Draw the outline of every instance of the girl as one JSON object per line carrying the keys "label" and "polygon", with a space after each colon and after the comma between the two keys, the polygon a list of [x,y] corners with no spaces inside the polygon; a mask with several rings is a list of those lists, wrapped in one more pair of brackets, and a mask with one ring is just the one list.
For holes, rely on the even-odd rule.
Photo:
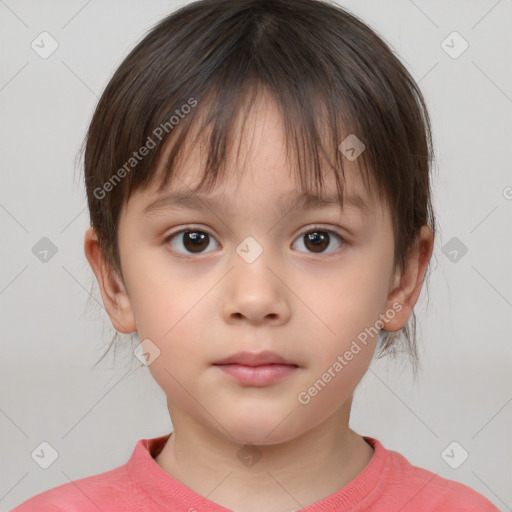
{"label": "girl", "polygon": [[141,344],[136,354],[165,392],[174,431],[166,436],[140,440],[124,466],[51,489],[23,503],[14,511],[266,511],[496,511],[496,507],[471,488],[410,464],[401,454],[386,449],[377,439],[357,434],[348,426],[353,395],[378,348],[380,357],[404,344],[416,364],[414,312],[431,256],[435,232],[430,190],[430,168],[433,158],[429,116],[420,89],[386,44],[367,26],[344,9],[319,0],[202,0],[190,3],[160,22],[124,60],[102,95],[87,134],[84,164],[91,228],[86,231],[84,247],[112,324],[119,333],[137,333]]}

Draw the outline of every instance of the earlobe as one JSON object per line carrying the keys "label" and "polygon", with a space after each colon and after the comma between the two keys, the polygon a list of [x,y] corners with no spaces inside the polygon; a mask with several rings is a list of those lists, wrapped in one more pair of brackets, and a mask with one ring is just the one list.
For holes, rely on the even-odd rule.
{"label": "earlobe", "polygon": [[423,226],[420,231],[415,249],[411,254],[407,262],[406,266],[400,274],[395,276],[395,281],[388,297],[387,310],[394,309],[392,310],[399,311],[385,322],[384,329],[391,332],[398,331],[404,327],[412,314],[415,305],[418,299],[423,283],[427,266],[431,256],[433,247],[433,231],[427,226]]}
{"label": "earlobe", "polygon": [[115,329],[119,332],[128,334],[136,331],[136,326],[130,300],[121,278],[113,271],[109,269],[102,252],[96,232],[91,227],[86,230],[84,242],[84,251],[87,259],[96,277],[104,305]]}

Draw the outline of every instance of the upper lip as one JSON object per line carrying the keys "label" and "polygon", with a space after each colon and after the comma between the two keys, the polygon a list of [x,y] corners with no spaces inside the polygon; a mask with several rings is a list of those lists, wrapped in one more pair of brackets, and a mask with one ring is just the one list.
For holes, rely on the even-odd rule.
{"label": "upper lip", "polygon": [[239,364],[249,366],[258,366],[272,364],[283,364],[299,366],[276,353],[269,351],[257,352],[259,353],[249,352],[239,352],[221,360],[215,362],[214,365],[233,364]]}

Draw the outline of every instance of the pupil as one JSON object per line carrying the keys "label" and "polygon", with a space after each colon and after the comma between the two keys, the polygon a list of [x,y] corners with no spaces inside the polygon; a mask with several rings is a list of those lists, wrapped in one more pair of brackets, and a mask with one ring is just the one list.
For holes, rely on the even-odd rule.
{"label": "pupil", "polygon": [[[316,231],[305,235],[307,238],[306,242],[306,246],[310,249],[312,248],[307,245],[310,241],[312,244],[313,252],[319,252],[323,251],[328,245],[328,233],[321,231]],[[318,251],[319,248],[321,251]]]}
{"label": "pupil", "polygon": [[186,234],[184,244],[186,249],[192,252],[200,252],[200,250],[207,246],[208,242],[208,234],[204,233],[187,231],[183,234]]}

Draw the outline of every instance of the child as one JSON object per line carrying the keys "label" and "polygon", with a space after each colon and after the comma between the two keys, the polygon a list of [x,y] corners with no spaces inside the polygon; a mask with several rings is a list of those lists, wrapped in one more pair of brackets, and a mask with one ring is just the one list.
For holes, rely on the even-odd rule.
{"label": "child", "polygon": [[384,42],[366,25],[340,7],[317,0],[203,0],[188,4],[159,23],[124,60],[101,97],[87,134],[84,163],[91,227],[85,235],[85,253],[98,282],[106,310],[117,332],[137,334],[141,343],[138,355],[166,394],[174,431],[166,436],[139,440],[126,464],[108,472],[61,485],[26,501],[14,511],[236,511],[240,512],[327,511],[496,511],[492,503],[471,488],[410,464],[401,454],[386,449],[377,439],[357,434],[348,427],[353,394],[379,346],[380,355],[395,352],[402,341],[416,364],[414,310],[430,260],[435,232],[429,177],[433,157],[430,122],[422,94],[407,71]]}

